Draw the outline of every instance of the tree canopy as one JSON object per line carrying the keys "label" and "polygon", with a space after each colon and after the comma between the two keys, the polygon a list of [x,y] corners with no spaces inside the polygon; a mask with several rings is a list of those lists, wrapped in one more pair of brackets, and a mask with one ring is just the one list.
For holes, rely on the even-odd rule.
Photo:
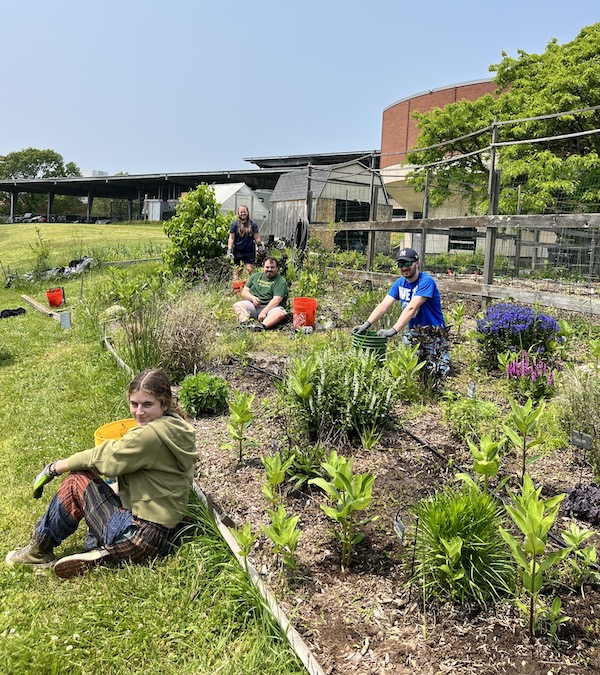
{"label": "tree canopy", "polygon": [[[416,150],[407,156],[407,163],[415,165],[431,164],[455,156],[454,160],[430,168],[431,204],[440,205],[458,190],[468,197],[473,211],[485,211],[487,207],[487,192],[492,125],[497,122],[497,167],[501,172],[500,213],[537,213],[547,211],[599,211],[600,204],[600,22],[582,29],[573,41],[562,46],[552,39],[543,54],[529,54],[519,49],[517,59],[502,52],[503,61],[488,68],[495,73],[496,96],[486,95],[474,101],[462,101],[415,115],[420,132]],[[418,190],[424,187],[425,169],[412,171],[409,179]]]}
{"label": "tree canopy", "polygon": [[[0,179],[28,179],[75,176],[80,176],[81,172],[75,163],[71,162],[65,163],[62,156],[58,153],[50,149],[42,150],[34,148],[28,148],[0,156]],[[46,209],[46,197],[43,195],[27,193],[20,193],[17,210],[23,212],[43,213]],[[58,213],[78,212],[81,208],[81,202],[75,197],[57,196],[54,203],[53,212]],[[0,213],[5,214],[9,212],[9,200],[7,196],[5,199],[0,199]]]}
{"label": "tree canopy", "polygon": [[0,179],[26,179],[77,176],[81,175],[79,168],[72,162],[64,163],[63,157],[58,153],[50,149],[42,150],[34,148],[28,148],[0,156]]}

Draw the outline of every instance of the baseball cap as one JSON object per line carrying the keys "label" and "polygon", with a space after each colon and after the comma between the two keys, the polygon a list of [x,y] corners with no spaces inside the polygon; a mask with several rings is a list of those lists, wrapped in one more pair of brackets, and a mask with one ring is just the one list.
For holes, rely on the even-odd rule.
{"label": "baseball cap", "polygon": [[415,250],[411,248],[402,248],[398,253],[396,257],[396,262],[409,262],[413,263],[419,260],[419,256]]}

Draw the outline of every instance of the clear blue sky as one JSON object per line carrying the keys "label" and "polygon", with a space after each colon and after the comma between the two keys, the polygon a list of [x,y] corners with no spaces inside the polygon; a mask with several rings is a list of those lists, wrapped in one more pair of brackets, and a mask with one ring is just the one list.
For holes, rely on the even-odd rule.
{"label": "clear blue sky", "polygon": [[248,3],[237,0],[102,0],[22,0],[5,4],[2,11],[3,100],[0,109],[0,155],[29,147],[54,150],[83,170],[140,173],[251,168],[244,157],[379,149],[382,113],[392,103],[425,90],[490,77],[489,65],[501,61],[503,51],[516,58],[518,50],[540,54],[553,37],[561,44],[572,41],[581,29],[600,20],[599,0],[507,0],[497,4],[482,0],[302,0],[257,0]]}

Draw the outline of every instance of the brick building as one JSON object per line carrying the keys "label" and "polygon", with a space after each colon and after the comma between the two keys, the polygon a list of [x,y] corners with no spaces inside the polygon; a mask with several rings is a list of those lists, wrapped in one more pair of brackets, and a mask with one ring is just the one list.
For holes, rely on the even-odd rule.
{"label": "brick building", "polygon": [[419,133],[415,119],[411,116],[415,112],[423,113],[436,108],[442,108],[449,104],[464,100],[474,100],[488,93],[493,94],[496,88],[493,80],[488,79],[458,84],[421,93],[401,100],[387,107],[383,113],[380,168],[384,168],[403,162],[408,151],[414,147]]}
{"label": "brick building", "polygon": [[[382,178],[387,192],[391,199],[392,213],[393,220],[422,218],[424,195],[406,184],[406,176],[410,171],[410,166],[400,166],[404,162],[407,154],[416,144],[419,133],[413,113],[418,112],[422,113],[464,100],[475,100],[486,94],[494,94],[496,89],[493,80],[487,79],[458,84],[428,91],[401,100],[387,107],[383,113],[380,165]],[[443,206],[429,209],[429,217],[441,217],[465,215],[468,208],[459,196],[448,199]],[[433,234],[427,237],[427,254],[453,250],[456,244],[449,235]],[[416,233],[406,233],[401,244],[420,250],[421,246],[420,235]]]}

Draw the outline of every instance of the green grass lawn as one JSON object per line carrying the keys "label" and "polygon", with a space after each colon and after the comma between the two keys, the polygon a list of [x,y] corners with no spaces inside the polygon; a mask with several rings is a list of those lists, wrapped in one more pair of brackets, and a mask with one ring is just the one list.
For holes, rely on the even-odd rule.
{"label": "green grass lawn", "polygon": [[[3,673],[146,674],[293,674],[305,671],[261,604],[259,596],[210,522],[196,506],[200,527],[174,555],[145,566],[100,567],[83,576],[63,582],[49,570],[34,572],[0,564],[0,649]],[[124,393],[128,381],[85,321],[79,299],[103,273],[96,270],[83,287],[78,279],[50,283],[64,285],[73,317],[73,327],[64,331],[58,322],[36,311],[21,298],[21,292],[45,303],[46,282],[0,289],[0,308],[26,307],[25,315],[0,320],[0,554],[27,544],[30,532],[59,484],[52,482],[38,502],[31,497],[33,478],[46,463],[92,446],[95,429],[109,421],[128,416]],[[42,237],[53,245],[57,264],[75,253],[69,242],[77,236],[83,237],[80,252],[88,251],[88,245],[102,246],[102,232],[113,241],[134,241],[154,233],[159,241],[159,226],[133,226],[41,225]],[[35,242],[34,226],[1,225],[2,262],[25,268],[28,262],[26,233]],[[80,531],[56,550],[59,555],[74,552],[81,546],[84,533]]]}
{"label": "green grass lawn", "polygon": [[162,249],[168,242],[161,223],[150,223],[146,221],[123,224],[109,224],[103,225],[46,223],[0,224],[0,261],[5,269],[15,270],[22,274],[32,269],[36,260],[36,252],[39,248],[40,242],[47,245],[49,254],[48,267],[65,267],[72,259],[79,259],[85,256],[99,258],[103,260],[159,256]]}

